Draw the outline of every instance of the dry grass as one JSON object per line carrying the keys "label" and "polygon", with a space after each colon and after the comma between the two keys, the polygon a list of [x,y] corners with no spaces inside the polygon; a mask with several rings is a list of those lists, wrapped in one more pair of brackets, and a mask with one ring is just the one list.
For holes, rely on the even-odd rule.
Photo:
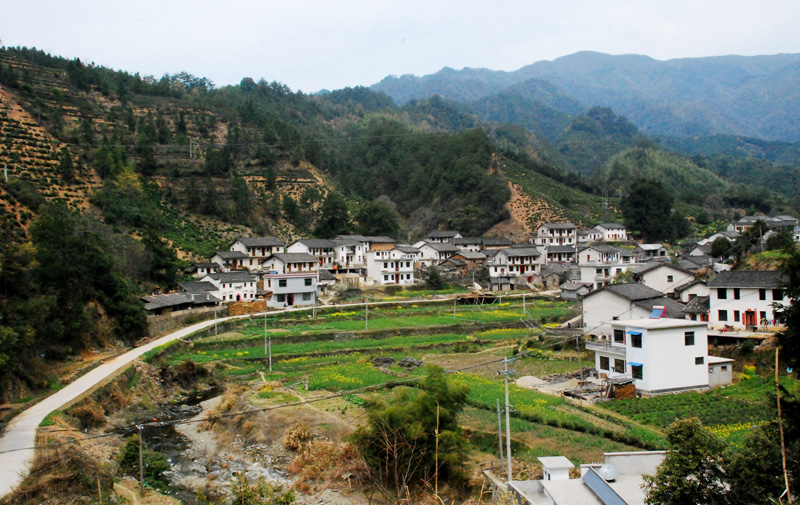
{"label": "dry grass", "polygon": [[299,451],[305,444],[311,440],[311,433],[308,426],[303,423],[298,423],[286,430],[283,437],[283,444],[286,449],[294,451]]}
{"label": "dry grass", "polygon": [[339,443],[318,439],[308,443],[288,467],[288,471],[296,476],[294,487],[302,492],[318,492],[333,487],[351,487],[353,482],[360,482],[365,476],[367,472],[367,467],[355,446],[348,443]]}

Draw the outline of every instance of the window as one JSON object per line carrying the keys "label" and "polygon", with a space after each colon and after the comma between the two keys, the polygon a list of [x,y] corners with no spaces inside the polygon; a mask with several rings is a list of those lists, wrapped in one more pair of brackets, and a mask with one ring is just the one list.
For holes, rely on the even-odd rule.
{"label": "window", "polygon": [[630,368],[632,369],[632,378],[635,379],[642,380],[643,378],[643,366],[641,365],[634,365]]}
{"label": "window", "polygon": [[728,321],[728,319],[727,310],[719,310],[718,313],[718,320],[721,321]]}
{"label": "window", "polygon": [[783,294],[783,290],[781,289],[772,289],[772,297],[774,301],[778,301],[783,299],[784,295]]}
{"label": "window", "polygon": [[767,319],[767,315],[766,311],[760,311],[760,321],[766,321]]}
{"label": "window", "polygon": [[277,297],[277,301],[281,303],[285,302],[286,300],[286,295],[284,294],[279,294]]}
{"label": "window", "polygon": [[760,288],[759,291],[759,300],[766,300],[766,289],[764,288]]}
{"label": "window", "polygon": [[736,310],[735,309],[733,317],[734,322],[739,322],[740,320],[740,311]]}
{"label": "window", "polygon": [[620,359],[615,359],[614,362],[614,371],[618,373],[625,373],[625,361]]}
{"label": "window", "polygon": [[692,330],[691,332],[685,332],[684,334],[685,342],[685,346],[693,346],[695,343],[695,334]]}
{"label": "window", "polygon": [[312,284],[312,280],[311,278],[307,278],[303,280],[305,281],[304,282],[305,286],[311,286]]}
{"label": "window", "polygon": [[695,360],[695,364],[698,365],[703,365],[704,363],[704,357],[696,357]]}
{"label": "window", "polygon": [[302,297],[303,301],[310,301],[311,299],[311,294],[309,293],[303,293]]}
{"label": "window", "polygon": [[642,335],[639,333],[632,333],[631,336],[631,346],[635,348],[642,348]]}
{"label": "window", "polygon": [[614,329],[614,343],[619,343],[624,344],[625,340],[624,331],[620,329]]}
{"label": "window", "polygon": [[287,287],[287,280],[285,279],[280,279],[278,282],[278,287]]}
{"label": "window", "polygon": [[734,288],[733,291],[734,299],[739,300],[740,298],[740,288]]}
{"label": "window", "polygon": [[609,359],[610,358],[601,356],[599,360],[599,368],[602,370],[606,370],[606,371],[610,370],[610,364]]}
{"label": "window", "polygon": [[668,275],[667,278],[667,282],[670,283],[674,282],[674,277],[672,275]]}
{"label": "window", "polygon": [[727,372],[728,368],[728,366],[726,365],[724,365],[720,367],[720,371],[723,372]]}
{"label": "window", "polygon": [[384,275],[384,281],[388,281],[388,275]]}
{"label": "window", "polygon": [[727,289],[725,288],[717,288],[717,298],[720,299],[727,299]]}
{"label": "window", "polygon": [[385,270],[386,269],[388,268],[388,262],[384,262],[383,266]]}

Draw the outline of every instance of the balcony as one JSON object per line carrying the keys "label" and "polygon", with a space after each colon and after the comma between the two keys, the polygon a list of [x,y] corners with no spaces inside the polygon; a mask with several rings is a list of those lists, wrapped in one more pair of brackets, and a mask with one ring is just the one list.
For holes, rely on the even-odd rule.
{"label": "balcony", "polygon": [[604,352],[621,356],[625,358],[626,352],[625,347],[619,346],[615,346],[608,340],[602,340],[598,341],[589,341],[585,342],[585,346],[587,350],[597,351]]}

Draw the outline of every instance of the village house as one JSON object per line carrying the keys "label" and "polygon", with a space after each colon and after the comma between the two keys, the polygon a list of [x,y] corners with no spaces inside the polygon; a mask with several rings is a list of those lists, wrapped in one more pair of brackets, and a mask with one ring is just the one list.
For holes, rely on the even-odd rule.
{"label": "village house", "polygon": [[201,278],[208,274],[221,272],[225,270],[223,268],[220,264],[209,262],[198,262],[192,264],[189,268],[184,269],[184,273],[193,277],[197,278]]}
{"label": "village house", "polygon": [[461,251],[463,252],[456,253],[448,259],[442,262],[439,266],[442,267],[446,266],[451,269],[457,271],[462,274],[466,274],[484,267],[487,261],[487,256],[483,253],[479,252]]}
{"label": "village house", "polygon": [[709,320],[710,303],[708,295],[704,296],[696,296],[690,299],[682,310],[682,312],[685,316],[685,318],[690,320],[708,322]]}
{"label": "village house", "polygon": [[604,244],[597,244],[585,247],[577,252],[577,261],[580,271],[580,282],[585,283],[590,283],[594,289],[598,289],[612,282],[615,276],[628,270],[631,265],[631,257],[626,255],[624,263],[620,249]]}
{"label": "village house", "polygon": [[178,311],[200,307],[217,305],[220,301],[214,297],[206,294],[199,296],[186,292],[181,292],[177,293],[167,293],[140,297],[143,302],[145,310],[148,316],[155,316],[167,314]]}
{"label": "village house", "polygon": [[577,252],[575,247],[567,245],[563,246],[559,245],[553,246],[545,246],[540,249],[544,249],[545,262],[546,264],[557,263],[575,263]]}
{"label": "village house", "polygon": [[335,259],[335,251],[336,245],[332,240],[322,239],[299,239],[286,248],[286,253],[305,253],[317,258],[319,268],[328,269],[333,268]]}
{"label": "village house", "polygon": [[721,272],[708,284],[710,291],[709,323],[712,327],[719,328],[745,329],[754,330],[758,327],[773,327],[778,325],[772,304],[777,302],[786,305],[790,304],[781,287],[782,271],[748,271],[738,270]]}
{"label": "village house", "polygon": [[610,333],[610,325],[607,320],[644,318],[650,315],[654,306],[666,306],[667,317],[678,319],[684,318],[682,311],[684,305],[667,297],[663,293],[638,283],[625,283],[608,285],[585,296],[583,300],[583,316],[584,332],[596,336],[606,335]]}
{"label": "village house", "polygon": [[262,261],[264,290],[273,292],[268,305],[275,308],[299,305],[315,305],[317,300],[317,288],[319,264],[319,259],[307,253],[275,253]]}
{"label": "village house", "polygon": [[367,276],[377,284],[382,285],[412,285],[414,282],[414,262],[415,258],[413,254],[405,252],[398,246],[391,250],[374,251],[370,251],[366,253],[367,263]]}
{"label": "village house", "polygon": [[635,281],[668,295],[672,295],[677,287],[687,284],[695,280],[695,276],[693,272],[666,262],[655,261],[633,266],[629,269],[633,274]]}
{"label": "village house", "polygon": [[243,237],[236,240],[230,245],[229,250],[241,252],[247,256],[242,266],[251,270],[255,270],[259,268],[261,260],[273,253],[280,253],[285,252],[285,243],[275,237],[265,236],[267,237]]}
{"label": "village house", "polygon": [[207,282],[213,285],[216,289],[208,293],[219,299],[224,303],[244,301],[252,301],[256,299],[257,289],[257,276],[247,271],[236,271],[232,272],[226,272],[209,274],[199,280],[202,282]]}
{"label": "village house", "polygon": [[695,279],[674,288],[673,297],[674,298],[683,303],[687,303],[697,296],[709,296],[710,292],[708,284],[705,280],[695,278]]}
{"label": "village house", "polygon": [[429,233],[426,240],[431,243],[445,243],[454,244],[454,240],[457,239],[463,238],[459,231],[445,230],[434,230]]}
{"label": "village house", "polygon": [[577,227],[571,223],[544,223],[538,227],[536,237],[531,239],[531,243],[541,246],[554,245],[568,245],[575,246],[577,243]]}
{"label": "village house", "polygon": [[412,245],[420,252],[419,260],[421,267],[436,266],[441,262],[451,257],[460,251],[457,247],[449,243],[434,243],[426,241],[420,241]]}
{"label": "village house", "polygon": [[334,246],[333,269],[334,273],[355,273],[360,274],[366,267],[366,253],[368,244],[353,238],[335,238],[330,240]]}
{"label": "village house", "polygon": [[761,215],[763,216],[757,216],[745,216],[736,221],[729,224],[727,231],[742,234],[757,223],[758,221],[762,221],[770,230],[779,231],[785,230],[792,234],[797,228],[798,224],[798,219],[792,216],[785,215],[771,216]]}
{"label": "village house", "polygon": [[482,238],[478,237],[464,237],[462,238],[455,238],[453,242],[454,245],[459,248],[460,251],[465,252],[480,252],[482,247]]}
{"label": "village house", "polygon": [[603,236],[602,232],[595,228],[584,228],[577,231],[577,242],[578,246],[585,245],[595,242],[601,241]]}
{"label": "village house", "polygon": [[246,268],[245,264],[249,259],[247,255],[240,251],[218,251],[209,258],[209,263],[215,263],[221,265],[226,270],[237,270]]}
{"label": "village house", "polygon": [[560,297],[564,300],[568,300],[572,301],[581,299],[592,291],[593,283],[586,283],[579,281],[569,280],[559,286],[561,291]]}
{"label": "village house", "polygon": [[706,323],[683,319],[658,317],[608,321],[612,331],[608,339],[586,343],[586,348],[595,352],[595,367],[598,373],[612,379],[623,377],[631,377],[637,390],[649,395],[687,390],[705,389],[709,387],[710,374],[714,373],[716,382],[720,381],[719,375],[722,370],[714,370],[725,366],[729,378],[733,360],[715,358],[712,363],[708,354],[708,329]]}
{"label": "village house", "polygon": [[606,241],[625,241],[628,239],[626,226],[618,223],[602,223],[595,226],[594,228],[602,234],[601,240]]}
{"label": "village house", "polygon": [[633,252],[637,255],[639,262],[646,262],[653,259],[660,258],[669,259],[669,251],[663,244],[637,244]]}
{"label": "village house", "polygon": [[221,299],[216,297],[213,293],[217,292],[216,286],[210,282],[192,281],[185,282],[180,282],[179,285],[182,293],[191,297],[197,305],[204,306],[217,305],[221,303]]}
{"label": "village house", "polygon": [[505,290],[516,289],[530,285],[535,281],[535,276],[540,274],[543,263],[541,254],[536,247],[513,247],[498,251],[486,264],[489,272],[492,290]]}
{"label": "village house", "polygon": [[741,234],[735,231],[723,230],[697,242],[699,246],[700,245],[712,244],[718,238],[724,238],[732,242],[733,242],[741,236]]}

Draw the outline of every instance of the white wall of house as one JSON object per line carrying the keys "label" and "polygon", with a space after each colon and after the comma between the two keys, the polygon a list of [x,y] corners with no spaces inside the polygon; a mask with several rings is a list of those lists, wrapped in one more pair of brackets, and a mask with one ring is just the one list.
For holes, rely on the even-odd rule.
{"label": "white wall of house", "polygon": [[550,227],[545,224],[537,228],[537,236],[531,241],[537,245],[577,245],[577,228],[573,226],[564,228],[560,227]]}
{"label": "white wall of house", "polygon": [[385,285],[412,285],[414,282],[414,255],[404,253],[396,249],[385,251],[371,251],[366,254],[367,262],[367,274],[376,284]]}
{"label": "white wall of house", "polygon": [[608,335],[612,327],[607,322],[615,317],[627,318],[634,317],[630,301],[620,296],[605,290],[603,290],[586,296],[583,301],[583,313],[584,331],[590,334],[599,335]]}
{"label": "white wall of house", "polygon": [[202,282],[208,282],[214,285],[217,289],[209,293],[226,303],[241,301],[252,301],[256,299],[257,286],[255,277],[249,280],[243,281],[235,281],[227,280],[225,274],[218,274],[216,275],[207,275],[199,280]]}
{"label": "white wall of house", "polygon": [[621,272],[626,272],[631,265],[619,263],[605,264],[600,263],[595,265],[583,265],[579,267],[581,275],[580,282],[589,283],[593,286],[593,289],[597,289],[611,283],[615,275]]}
{"label": "white wall of house", "polygon": [[710,288],[709,311],[709,324],[713,327],[719,328],[726,325],[739,329],[745,329],[747,325],[761,326],[762,320],[768,320],[767,326],[774,326],[773,321],[775,317],[772,303],[779,302],[785,305],[789,304],[789,299],[783,295],[783,291],[766,288],[732,288]]}
{"label": "white wall of house", "polygon": [[683,303],[687,303],[693,298],[699,296],[709,296],[710,290],[706,283],[699,282],[681,291],[680,296],[680,301]]}
{"label": "white wall of house", "polygon": [[[706,324],[680,319],[665,319],[637,319],[611,322],[612,332],[612,346],[625,349],[625,367],[624,374],[632,376],[637,389],[653,393],[708,387],[709,381],[707,328]],[[620,375],[619,368],[609,372],[609,376]],[[620,337],[624,338],[624,343],[619,343]],[[601,360],[597,356],[596,365]],[[641,374],[637,375],[637,367]]]}
{"label": "white wall of house", "polygon": [[675,287],[682,285],[694,279],[694,274],[682,271],[665,264],[641,274],[641,283],[651,288],[666,294],[673,294]]}
{"label": "white wall of house", "polygon": [[622,227],[613,227],[607,228],[601,225],[594,226],[594,228],[601,232],[602,240],[607,241],[623,241],[627,240],[627,233],[626,228]]}
{"label": "white wall of house", "polygon": [[279,308],[293,306],[297,306],[312,305],[316,304],[317,284],[318,275],[317,271],[308,272],[286,273],[268,273],[263,276],[264,286],[265,289],[274,293],[267,304],[271,307]]}

